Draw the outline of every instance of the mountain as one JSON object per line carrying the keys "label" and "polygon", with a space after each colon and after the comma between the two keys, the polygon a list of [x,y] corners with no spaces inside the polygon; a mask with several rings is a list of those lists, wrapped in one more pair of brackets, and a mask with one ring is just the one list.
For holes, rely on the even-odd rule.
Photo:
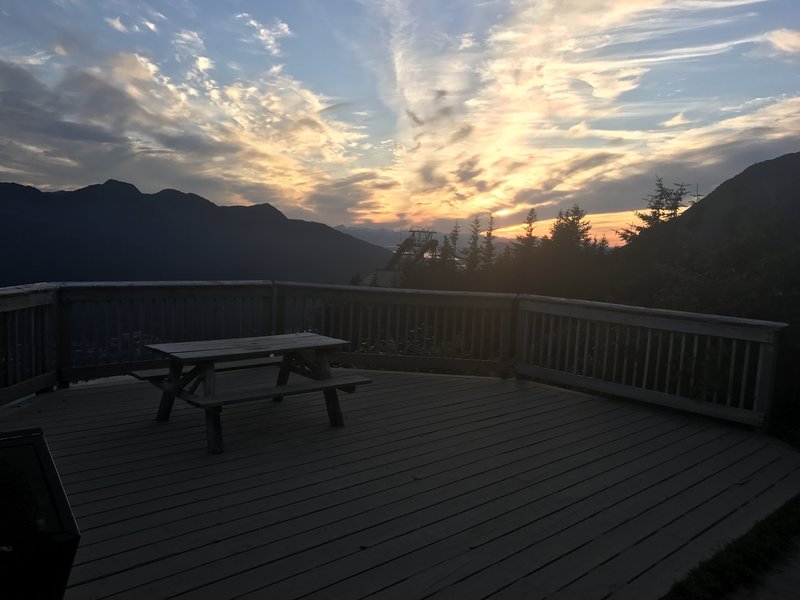
{"label": "mountain", "polygon": [[353,227],[342,225],[336,225],[336,230],[354,237],[393,251],[409,236],[409,231],[397,231],[385,228]]}
{"label": "mountain", "polygon": [[611,277],[620,283],[619,295],[629,303],[778,320],[800,323],[800,205],[797,198],[800,187],[800,153],[792,153],[753,165],[723,183],[676,218],[646,230],[619,251],[619,272]]}
{"label": "mountain", "polygon": [[0,286],[46,281],[175,280],[219,280],[273,279],[327,283],[348,283],[354,275],[367,273],[386,262],[391,252],[340,232],[320,223],[290,219],[268,203],[251,206],[218,206],[200,196],[169,189],[146,195],[129,183],[109,181],[72,191],[47,192],[13,183],[0,183],[0,221],[3,231],[0,241],[0,251],[6,259],[0,272]]}
{"label": "mountain", "polygon": [[670,224],[678,235],[702,240],[707,244],[716,244],[723,239],[748,235],[755,228],[769,225],[796,235],[800,225],[800,152],[785,155],[752,165],[739,174],[724,182],[711,193],[686,210],[681,216]]}

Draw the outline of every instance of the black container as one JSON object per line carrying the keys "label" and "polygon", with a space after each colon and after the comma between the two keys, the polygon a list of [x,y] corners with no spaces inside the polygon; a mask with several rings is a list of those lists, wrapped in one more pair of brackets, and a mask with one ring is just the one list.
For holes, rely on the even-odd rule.
{"label": "black container", "polygon": [[0,598],[17,599],[40,599],[62,598],[79,542],[80,534],[41,428],[7,432],[0,432]]}

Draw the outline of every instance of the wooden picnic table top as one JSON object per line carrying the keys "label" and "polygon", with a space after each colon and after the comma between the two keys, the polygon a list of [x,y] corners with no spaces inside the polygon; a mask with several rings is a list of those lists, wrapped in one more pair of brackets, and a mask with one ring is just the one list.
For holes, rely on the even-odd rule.
{"label": "wooden picnic table top", "polygon": [[347,344],[346,340],[329,337],[309,332],[242,338],[233,338],[171,343],[153,344],[145,347],[163,354],[173,359],[185,362],[235,360],[275,354],[280,354],[293,351],[334,349]]}

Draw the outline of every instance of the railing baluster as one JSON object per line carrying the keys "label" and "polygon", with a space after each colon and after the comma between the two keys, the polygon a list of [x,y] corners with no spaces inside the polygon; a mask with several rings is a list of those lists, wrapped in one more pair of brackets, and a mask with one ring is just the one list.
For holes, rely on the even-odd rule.
{"label": "railing baluster", "polygon": [[643,389],[647,389],[647,379],[649,367],[650,357],[650,352],[652,336],[652,329],[648,328],[647,331],[645,349],[645,355],[642,382],[641,386]]}
{"label": "railing baluster", "polygon": [[[716,403],[718,398],[720,387],[721,389],[721,372],[722,362],[723,338],[719,337],[717,340],[716,368],[714,373],[713,392],[713,402]],[[710,336],[709,338],[709,344],[706,352],[710,352]]]}
{"label": "railing baluster", "polygon": [[652,389],[658,389],[658,384],[660,372],[661,359],[662,355],[663,339],[663,330],[658,330],[658,342],[656,355],[656,359],[654,367],[654,373]]}
{"label": "railing baluster", "polygon": [[668,350],[667,361],[665,377],[665,384],[663,390],[665,393],[669,393],[669,386],[672,369],[673,361],[673,352],[674,336],[673,332],[669,332]]}
{"label": "railing baluster", "polygon": [[747,341],[745,344],[744,360],[743,364],[741,384],[739,398],[738,408],[745,408],[745,402],[748,378],[748,376],[750,369],[750,360],[751,342]]}
{"label": "railing baluster", "polygon": [[699,335],[695,334],[694,339],[692,354],[692,360],[690,372],[690,396],[694,397],[696,393],[695,383],[696,379],[696,369],[698,354]]}
{"label": "railing baluster", "polygon": [[625,326],[626,335],[625,336],[625,341],[623,357],[623,362],[622,383],[625,384],[626,380],[629,350],[630,346],[630,328],[627,326]]}
{"label": "railing baluster", "polygon": [[726,399],[726,405],[730,407],[732,398],[733,388],[733,383],[734,379],[736,358],[737,348],[737,340],[734,339],[732,343],[731,357],[730,364],[728,381]]}
{"label": "railing baluster", "polygon": [[[589,357],[589,341],[591,336],[590,331],[591,331],[592,321],[586,320],[585,344],[584,349],[582,374],[586,377]],[[593,357],[592,364],[592,377],[594,377],[595,367],[596,367],[597,347],[597,325],[595,322],[594,327],[595,333]]]}

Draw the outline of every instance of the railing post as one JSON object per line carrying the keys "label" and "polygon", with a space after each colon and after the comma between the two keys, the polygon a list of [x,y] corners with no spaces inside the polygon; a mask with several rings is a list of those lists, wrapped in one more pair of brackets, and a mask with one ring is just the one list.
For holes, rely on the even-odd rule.
{"label": "railing post", "polygon": [[500,375],[511,377],[516,376],[516,353],[519,346],[518,341],[519,333],[518,329],[520,321],[520,311],[519,307],[520,295],[516,293],[511,300],[507,327],[503,333],[504,340],[501,337],[501,354],[500,358],[503,365],[503,373]]}
{"label": "railing post", "polygon": [[55,368],[57,375],[57,388],[64,389],[69,387],[70,381],[66,374],[66,370],[70,364],[71,356],[71,332],[69,311],[64,300],[64,289],[61,287],[56,291],[55,310],[55,324],[54,328],[56,347],[56,359]]}
{"label": "railing post", "polygon": [[753,408],[754,413],[762,415],[762,422],[758,429],[761,433],[766,433],[769,423],[776,369],[776,362],[778,338],[778,331],[773,331],[770,341],[759,344],[759,351]]}
{"label": "railing post", "polygon": [[42,356],[45,366],[44,371],[54,371],[56,375],[55,385],[49,385],[48,387],[38,391],[37,393],[45,393],[54,391],[58,387],[59,356],[58,358],[59,346],[59,317],[58,313],[59,309],[59,292],[57,291],[54,297],[52,304],[48,305],[41,315],[43,320],[42,327],[45,347]]}
{"label": "railing post", "polygon": [[9,386],[8,370],[9,366],[8,338],[7,323],[7,313],[0,311],[0,389]]}
{"label": "railing post", "polygon": [[280,287],[279,282],[272,280],[272,295],[270,325],[270,330],[272,335],[285,333],[284,328],[283,316],[285,311],[283,306],[284,298],[280,293]]}

